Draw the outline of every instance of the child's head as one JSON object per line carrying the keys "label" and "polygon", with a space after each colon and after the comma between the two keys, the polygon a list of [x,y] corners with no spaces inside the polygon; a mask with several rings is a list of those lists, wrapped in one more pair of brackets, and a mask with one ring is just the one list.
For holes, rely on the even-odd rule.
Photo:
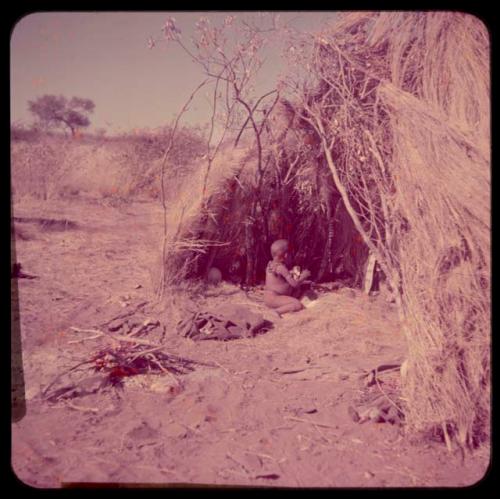
{"label": "child's head", "polygon": [[272,257],[276,259],[283,260],[286,258],[288,250],[288,241],[283,239],[282,240],[278,240],[274,242],[271,246],[271,253]]}

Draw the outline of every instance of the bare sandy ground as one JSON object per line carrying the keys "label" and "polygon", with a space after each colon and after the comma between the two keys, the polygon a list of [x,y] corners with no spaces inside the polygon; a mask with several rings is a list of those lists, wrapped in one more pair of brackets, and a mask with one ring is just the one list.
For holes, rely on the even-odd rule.
{"label": "bare sandy ground", "polygon": [[35,280],[19,279],[22,346],[26,387],[27,415],[12,425],[12,466],[19,479],[34,487],[60,487],[63,483],[80,482],[235,485],[297,487],[464,486],[477,482],[487,470],[489,455],[484,449],[462,461],[458,454],[450,454],[441,443],[406,439],[397,425],[353,422],[346,411],[360,393],[359,372],[405,358],[405,344],[394,307],[380,298],[345,289],[323,295],[315,306],[278,321],[253,299],[233,288],[233,294],[199,297],[199,306],[231,302],[247,305],[275,322],[273,330],[254,338],[223,342],[193,342],[175,333],[175,317],[152,309],[148,312],[167,326],[166,341],[172,353],[216,364],[217,368],[197,366],[193,373],[182,376],[183,390],[171,392],[168,377],[146,376],[126,384],[123,390],[110,389],[73,400],[75,407],[41,401],[37,394],[59,373],[102,346],[103,339],[75,343],[79,336],[69,331],[70,326],[91,327],[110,318],[141,300],[152,300],[151,272],[157,259],[159,206],[151,203],[137,203],[114,207],[86,201],[21,203],[14,207],[15,217],[66,218],[79,224],[75,230],[54,231],[29,222],[16,224],[22,233],[16,239],[17,258],[25,271],[39,276]]}

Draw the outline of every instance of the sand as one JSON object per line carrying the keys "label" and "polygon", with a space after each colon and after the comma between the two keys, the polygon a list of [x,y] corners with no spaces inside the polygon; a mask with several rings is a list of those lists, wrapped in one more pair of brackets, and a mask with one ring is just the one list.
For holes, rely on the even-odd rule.
{"label": "sand", "polygon": [[75,343],[79,336],[68,329],[72,326],[89,329],[141,301],[153,301],[152,278],[158,256],[160,208],[146,201],[114,206],[91,200],[55,201],[24,201],[13,207],[15,217],[68,219],[78,224],[69,230],[52,230],[32,222],[15,223],[21,234],[15,240],[16,257],[25,271],[39,278],[17,280],[27,414],[12,425],[12,466],[20,481],[38,488],[58,487],[72,483],[236,485],[262,487],[406,487],[465,486],[479,481],[487,470],[489,455],[485,449],[462,460],[459,453],[449,453],[441,442],[410,439],[399,426],[386,423],[354,423],[347,411],[360,395],[359,374],[382,364],[404,361],[406,349],[394,306],[380,296],[369,296],[358,290],[343,289],[322,295],[311,307],[279,320],[258,302],[259,290],[249,294],[225,284],[196,299],[198,307],[230,302],[247,305],[273,322],[274,329],[257,337],[225,342],[210,341],[194,342],[176,334],[174,317],[153,307],[148,313],[166,326],[169,351],[190,358],[215,363],[216,367],[197,366],[194,372],[181,376],[182,390],[171,390],[171,378],[147,375],[129,379],[122,390],[109,389],[72,400],[72,404],[50,404],[40,399],[39,392],[59,373],[102,346],[102,338]]}

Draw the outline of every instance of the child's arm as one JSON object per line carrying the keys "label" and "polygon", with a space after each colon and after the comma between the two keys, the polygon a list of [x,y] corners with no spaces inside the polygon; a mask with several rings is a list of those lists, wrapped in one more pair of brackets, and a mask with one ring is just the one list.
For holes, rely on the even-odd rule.
{"label": "child's arm", "polygon": [[287,282],[291,287],[296,288],[300,285],[302,281],[301,281],[300,277],[298,280],[294,279],[287,268],[283,265],[279,265],[276,270]]}
{"label": "child's arm", "polygon": [[300,283],[304,282],[305,281],[310,277],[311,273],[309,270],[304,270],[301,274],[299,278],[296,280]]}

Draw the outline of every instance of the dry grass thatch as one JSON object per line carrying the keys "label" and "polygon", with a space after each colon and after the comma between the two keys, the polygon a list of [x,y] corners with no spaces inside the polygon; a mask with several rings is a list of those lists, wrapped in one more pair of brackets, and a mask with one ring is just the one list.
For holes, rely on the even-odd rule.
{"label": "dry grass thatch", "polygon": [[[220,225],[228,221],[228,216],[222,212],[229,197],[236,190],[234,177],[242,177],[251,150],[243,145],[237,148],[225,148],[212,164],[205,189],[205,196],[203,197],[204,184],[206,175],[206,166],[201,162],[189,178],[184,180],[174,179],[169,175],[166,182],[168,191],[167,216],[167,247],[165,284],[180,283],[184,278],[197,272],[200,256],[207,256],[210,249],[227,244],[228,237],[221,237]],[[246,214],[243,209],[238,213],[238,203],[241,209],[245,204],[242,199],[235,199],[231,216],[232,224],[243,223]],[[226,223],[227,229],[232,228]]]}
{"label": "dry grass thatch", "polygon": [[372,13],[361,12],[341,15],[333,25],[306,40],[310,51],[302,54],[309,71],[304,90],[297,91],[298,113],[315,131],[330,169],[358,228],[399,294],[399,302],[409,349],[408,374],[405,388],[409,427],[417,430],[437,425],[463,446],[471,446],[489,436],[490,374],[490,147],[489,39],[486,27],[476,18],[466,14],[446,12],[415,13],[411,12]]}

